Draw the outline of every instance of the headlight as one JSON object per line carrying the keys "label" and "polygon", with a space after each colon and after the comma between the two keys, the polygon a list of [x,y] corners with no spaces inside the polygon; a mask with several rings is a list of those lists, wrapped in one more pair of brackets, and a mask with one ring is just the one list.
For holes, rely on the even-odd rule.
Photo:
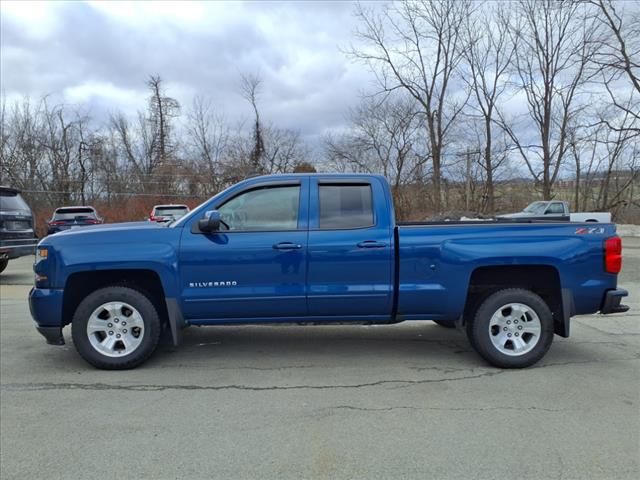
{"label": "headlight", "polygon": [[47,247],[39,247],[37,248],[36,257],[36,263],[37,263],[48,258],[48,251]]}
{"label": "headlight", "polygon": [[49,279],[47,275],[48,272],[51,268],[48,261],[49,257],[49,252],[47,247],[38,247],[36,253],[36,258],[35,263],[33,267],[35,275],[35,284],[36,288],[49,288]]}

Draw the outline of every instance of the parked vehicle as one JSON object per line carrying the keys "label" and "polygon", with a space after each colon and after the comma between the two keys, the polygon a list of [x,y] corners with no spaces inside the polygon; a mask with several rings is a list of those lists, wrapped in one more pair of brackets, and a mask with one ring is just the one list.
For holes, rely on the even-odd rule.
{"label": "parked vehicle", "polygon": [[187,205],[169,204],[171,205],[158,205],[154,206],[152,210],[148,219],[150,221],[163,223],[177,220],[185,215],[190,211]]}
{"label": "parked vehicle", "polygon": [[38,240],[33,229],[34,224],[32,211],[20,194],[20,190],[4,186],[0,186],[0,273],[5,270],[10,259],[14,259],[23,256],[35,254],[35,248]]}
{"label": "parked vehicle", "polygon": [[71,207],[61,207],[56,209],[53,214],[51,219],[47,223],[47,234],[49,235],[75,227],[91,226],[103,223],[103,219],[98,214],[95,208],[90,206],[73,206]]}
{"label": "parked vehicle", "polygon": [[502,219],[536,219],[578,222],[594,222],[607,223],[611,222],[611,213],[607,212],[589,212],[571,213],[569,203],[562,201],[537,201],[528,205],[523,211],[515,213],[509,214],[498,215],[497,218]]}
{"label": "parked vehicle", "polygon": [[546,355],[555,334],[568,337],[571,316],[599,312],[607,314],[628,310],[620,301],[628,292],[617,288],[617,276],[622,264],[621,241],[613,224],[534,223],[520,220],[396,224],[388,182],[378,175],[304,175],[259,176],[229,187],[165,229],[152,222],[117,224],[65,232],[44,239],[38,246],[35,287],[30,292],[30,308],[40,333],[52,344],[64,344],[62,328],[70,323],[74,346],[85,360],[101,369],[123,369],[138,366],[154,352],[164,325],[177,346],[183,326],[194,325],[301,323],[322,324],[336,323],[383,324],[429,319],[447,327],[464,327],[472,345],[485,360],[498,367],[515,368],[530,366]]}

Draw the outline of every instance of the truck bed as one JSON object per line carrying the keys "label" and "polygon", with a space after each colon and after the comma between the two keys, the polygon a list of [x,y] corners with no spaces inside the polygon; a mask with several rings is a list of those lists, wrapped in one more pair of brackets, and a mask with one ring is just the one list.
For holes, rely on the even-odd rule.
{"label": "truck bed", "polygon": [[454,321],[462,315],[469,288],[472,288],[474,275],[480,275],[485,268],[502,268],[511,286],[527,287],[533,280],[527,272],[540,266],[552,269],[562,291],[571,296],[572,315],[596,311],[601,307],[602,291],[616,287],[616,276],[594,268],[594,265],[603,265],[605,239],[615,234],[615,224],[574,223],[542,221],[521,221],[500,220],[495,221],[419,222],[403,222],[396,225],[396,280],[397,284],[396,315],[408,320],[426,318]]}

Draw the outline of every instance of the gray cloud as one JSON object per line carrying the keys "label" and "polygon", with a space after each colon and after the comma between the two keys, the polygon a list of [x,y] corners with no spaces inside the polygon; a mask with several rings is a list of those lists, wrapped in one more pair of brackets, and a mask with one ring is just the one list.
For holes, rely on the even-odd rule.
{"label": "gray cloud", "polygon": [[355,27],[352,4],[344,2],[231,3],[169,4],[151,4],[143,2],[141,7],[112,4],[113,11],[105,10],[105,6],[85,3],[60,3],[37,7],[45,9],[33,17],[23,14],[12,5],[2,14],[2,89],[9,98],[26,95],[35,97],[50,93],[55,101],[88,104],[94,117],[100,118],[110,111],[121,110],[131,113],[144,106],[147,93],[144,83],[149,74],[159,74],[165,79],[169,94],[175,97],[186,107],[196,95],[210,97],[230,121],[239,120],[249,115],[249,108],[239,95],[239,78],[241,73],[259,72],[263,79],[262,109],[265,119],[281,127],[300,130],[307,137],[316,138],[325,131],[339,128],[349,107],[357,102],[359,92],[369,86],[372,78],[363,66],[354,64],[341,53],[339,47],[348,45]]}

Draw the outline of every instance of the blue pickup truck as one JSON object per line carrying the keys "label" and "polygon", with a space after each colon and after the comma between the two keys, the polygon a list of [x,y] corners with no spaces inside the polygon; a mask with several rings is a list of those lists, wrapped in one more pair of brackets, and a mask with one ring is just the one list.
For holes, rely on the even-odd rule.
{"label": "blue pickup truck", "polygon": [[270,323],[332,324],[391,324],[409,320],[431,320],[443,326],[465,329],[472,346],[490,364],[507,369],[530,366],[546,355],[555,334],[568,337],[572,315],[623,312],[629,308],[620,302],[627,292],[617,288],[617,275],[621,268],[621,242],[612,224],[519,221],[419,223],[396,224],[389,186],[383,177],[372,175],[318,174],[265,176],[248,179],[228,188],[168,227],[149,222],[115,224],[73,229],[43,239],[36,248],[35,285],[30,294],[30,308],[38,330],[50,344],[65,344],[61,329],[70,323],[73,342],[80,355],[96,368],[121,369],[136,367],[152,355],[163,332],[177,345],[185,326]]}

